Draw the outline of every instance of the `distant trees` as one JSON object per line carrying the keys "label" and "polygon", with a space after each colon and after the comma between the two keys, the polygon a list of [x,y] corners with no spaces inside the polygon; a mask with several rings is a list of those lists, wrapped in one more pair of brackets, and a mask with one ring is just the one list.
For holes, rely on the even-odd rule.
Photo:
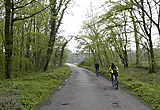
{"label": "distant trees", "polygon": [[[0,6],[0,11],[1,9],[0,16],[1,14],[0,25],[0,60],[2,65],[0,65],[0,71],[1,73],[5,73],[5,78],[11,78],[11,73],[13,72],[17,72],[21,73],[25,71],[34,71],[36,72],[42,70],[47,70],[48,65],[51,57],[54,46],[55,39],[57,35],[63,16],[71,0],[54,0],[46,1],[48,2],[42,0],[38,1],[32,0],[21,0],[23,1],[8,0],[2,1],[0,0],[1,1]],[[1,74],[2,76],[3,78],[3,74]],[[61,57],[60,60],[62,60]]]}

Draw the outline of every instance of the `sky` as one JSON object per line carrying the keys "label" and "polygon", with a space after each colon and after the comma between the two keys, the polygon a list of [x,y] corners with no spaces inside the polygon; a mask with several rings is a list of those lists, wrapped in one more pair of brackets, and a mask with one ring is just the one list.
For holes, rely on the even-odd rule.
{"label": "sky", "polygon": [[[78,33],[80,30],[83,24],[83,21],[87,18],[86,15],[88,13],[90,13],[91,5],[92,4],[94,10],[92,11],[96,13],[99,9],[99,7],[107,0],[74,0],[75,2],[72,7],[71,5],[67,10],[67,11],[64,15],[62,22],[63,24],[61,25],[61,29],[65,31],[61,34],[64,36],[68,39],[71,38],[68,36],[73,36],[78,35]],[[72,51],[72,52],[76,52],[76,46],[78,45],[76,41],[73,38],[68,44],[68,49]]]}
{"label": "sky", "polygon": [[[101,10],[99,7],[104,4],[107,0],[74,0],[75,3],[67,9],[67,13],[65,13],[62,21],[63,24],[61,25],[61,29],[65,31],[61,34],[68,39],[69,39],[71,35],[72,36],[78,35],[79,30],[80,31],[83,24],[83,21],[86,20],[87,17],[86,14],[90,13],[91,7],[91,3],[93,7],[93,12],[95,13],[99,13],[103,12],[103,11],[102,7]],[[68,43],[67,47],[68,46],[67,48],[73,52],[75,53],[77,49],[76,50],[76,46],[79,44],[73,39]],[[154,37],[154,41],[156,38],[158,37]]]}

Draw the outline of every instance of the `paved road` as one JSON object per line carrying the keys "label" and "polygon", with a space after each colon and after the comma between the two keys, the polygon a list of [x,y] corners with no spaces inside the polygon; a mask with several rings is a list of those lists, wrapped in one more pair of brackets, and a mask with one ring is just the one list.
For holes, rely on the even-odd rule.
{"label": "paved road", "polygon": [[68,80],[65,85],[60,87],[60,91],[56,92],[50,100],[50,104],[43,105],[39,110],[151,110],[134,97],[129,94],[120,88],[116,91],[112,86],[110,81],[109,81],[105,78],[101,76],[97,77],[94,73],[88,70],[78,67],[74,65],[68,64],[71,69],[71,74]]}

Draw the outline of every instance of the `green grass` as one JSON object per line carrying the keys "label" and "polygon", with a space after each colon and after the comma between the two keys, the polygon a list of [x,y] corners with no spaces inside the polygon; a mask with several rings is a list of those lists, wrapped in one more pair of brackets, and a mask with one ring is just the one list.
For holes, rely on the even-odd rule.
{"label": "green grass", "polygon": [[[151,109],[156,110],[160,110],[160,76],[159,72],[155,73],[148,73],[148,70],[143,68],[119,68],[120,72],[119,73],[119,82],[120,86],[130,92],[130,94],[132,94],[139,98],[140,99],[145,103],[150,106]],[[100,74],[104,75],[106,77],[110,78],[110,73],[107,72],[107,69],[100,69]],[[84,66],[78,65],[82,67],[83,67],[92,71],[95,71],[95,68],[91,67]]]}
{"label": "green grass", "polygon": [[10,79],[4,79],[0,81],[0,109],[5,110],[12,110],[16,109],[25,110],[35,110],[37,106],[38,105],[44,101],[46,99],[51,97],[51,95],[57,87],[59,87],[69,75],[70,71],[69,67],[67,66],[62,66],[64,67],[53,68],[55,69],[50,69],[46,72],[38,73],[31,73],[15,78],[8,80]]}

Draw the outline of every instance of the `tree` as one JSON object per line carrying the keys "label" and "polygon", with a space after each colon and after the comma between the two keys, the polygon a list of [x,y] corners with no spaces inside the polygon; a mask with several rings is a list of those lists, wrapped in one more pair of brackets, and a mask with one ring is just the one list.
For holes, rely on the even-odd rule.
{"label": "tree", "polygon": [[[13,31],[14,27],[14,23],[17,21],[24,20],[32,17],[38,14],[48,8],[50,6],[46,6],[45,8],[42,9],[41,7],[39,11],[32,13],[27,13],[26,9],[25,11],[26,11],[23,15],[21,14],[22,10],[23,9],[32,8],[31,4],[36,3],[38,3],[34,0],[28,1],[16,1],[6,0],[5,2],[4,0],[5,8],[5,42],[4,40],[5,44],[5,72],[6,78],[11,78],[12,68],[12,62],[13,44],[14,33]],[[27,57],[29,55],[28,53]]]}
{"label": "tree", "polygon": [[60,67],[62,65],[62,61],[64,54],[64,50],[67,44],[73,37],[73,36],[68,40],[66,40],[66,41],[62,46],[61,52],[60,57],[61,55],[59,65]]}
{"label": "tree", "polygon": [[5,19],[5,70],[6,76],[4,77],[9,78],[11,78],[12,61],[11,62],[12,53],[12,49],[13,41],[12,41],[13,39],[11,35],[11,17],[10,19],[11,13],[11,0],[6,0],[5,3],[5,12],[6,10]]}
{"label": "tree", "polygon": [[[43,70],[46,65],[47,57],[50,54],[46,54],[50,47],[48,47],[48,42],[53,41],[54,37],[58,36],[56,35],[60,26],[63,15],[67,6],[71,0],[54,0],[49,3],[51,4],[48,4],[42,0],[37,1],[33,0],[27,0],[15,1],[8,0],[3,2],[0,5],[0,15],[2,16],[0,20],[0,59],[1,63],[0,67],[1,70],[4,74],[6,78],[11,78],[11,73],[13,73],[13,77],[16,77],[17,74],[18,76],[18,72],[22,74],[24,71],[27,72],[33,71],[37,72],[41,70],[42,69]],[[51,16],[51,10],[48,9],[50,8],[54,9],[55,3],[55,1],[57,3],[55,9],[56,9],[54,14],[58,15],[56,16]],[[63,61],[65,61],[66,57],[67,57],[64,51],[63,57]],[[50,40],[49,31],[53,33],[51,34],[50,32],[50,35],[54,35],[53,36]],[[61,45],[66,42],[65,41],[61,43]],[[55,48],[53,44],[52,49]],[[58,50],[59,54],[61,50]],[[52,24],[52,30],[51,27],[51,22]],[[56,65],[59,65],[59,61],[58,64]],[[16,71],[16,75],[15,74]]]}
{"label": "tree", "polygon": [[[103,33],[106,33],[106,38],[109,43],[110,44],[105,44],[111,47],[110,50],[113,50],[113,53],[117,52],[116,53],[120,56],[119,57],[124,65],[124,67],[128,67],[128,57],[127,48],[129,44],[129,40],[128,35],[133,32],[128,28],[128,24],[129,22],[127,14],[128,14],[126,10],[131,9],[130,7],[123,5],[124,4],[120,2],[122,1],[117,1],[119,2],[113,2],[113,4],[109,11],[108,11],[104,14],[100,16],[101,20],[99,21],[99,25],[106,25],[102,28]],[[113,55],[112,53],[112,60],[116,58],[114,54]]]}
{"label": "tree", "polygon": [[71,0],[60,0],[58,4],[58,1],[56,0],[50,0],[50,4],[52,4],[51,7],[51,17],[50,24],[51,30],[49,39],[47,49],[47,59],[45,64],[44,71],[46,71],[49,63],[50,61],[51,56],[53,51],[53,47],[55,42],[56,36],[60,25],[65,11],[67,9],[68,5],[69,4]]}
{"label": "tree", "polygon": [[[149,57],[149,67],[150,65],[149,72],[151,73],[155,72],[155,62],[154,55],[153,44],[152,37],[152,33],[153,23],[158,29],[159,34],[160,36],[159,22],[158,24],[154,21],[152,8],[152,3],[147,0],[148,1],[141,0],[141,2],[137,2],[137,0],[134,0],[134,3],[138,9],[139,14],[142,20],[142,23],[138,23],[143,26],[140,26],[143,31],[145,35],[142,36],[147,40],[146,45],[148,45],[147,48],[149,55],[148,53]],[[156,2],[154,2],[155,4],[156,6]],[[148,9],[148,11],[145,10]]]}
{"label": "tree", "polygon": [[[152,0],[148,1],[150,0],[143,1],[145,0],[141,0],[141,2],[136,1],[138,0],[133,0],[134,5],[139,9],[141,10],[143,15],[147,16],[147,19],[150,19],[150,22],[154,24],[156,27],[158,31],[160,37],[160,6],[159,5],[160,1],[156,0]],[[156,20],[154,17],[152,16],[156,16]],[[153,13],[154,12],[156,13]]]}
{"label": "tree", "polygon": [[[111,7],[107,13],[102,16],[102,22],[107,21],[109,18],[110,20],[109,24],[110,22],[115,23],[115,21],[113,20],[111,21],[112,16],[116,16],[113,18],[115,18],[121,14],[119,13],[125,12],[129,12],[128,17],[129,17],[132,19],[130,20],[133,24],[133,26],[128,26],[127,28],[133,29],[135,39],[136,47],[136,66],[138,66],[139,62],[139,45],[141,45],[147,49],[149,57],[148,56],[149,60],[150,67],[149,72],[154,72],[155,68],[154,53],[153,49],[152,34],[151,30],[153,29],[153,23],[157,28],[159,33],[159,13],[157,6],[158,8],[158,1],[154,0],[146,0],[148,1],[142,0],[138,2],[137,0],[128,0],[122,1],[124,0],[120,0],[116,2],[110,1],[108,2],[112,3]],[[141,43],[142,41],[142,39],[148,40],[144,43]],[[158,16],[155,20],[155,17],[152,16],[157,14]],[[158,20],[157,24],[156,21],[156,20]],[[129,32],[132,33],[132,31]],[[127,25],[122,25],[125,26]],[[153,13],[154,12],[156,13]],[[124,21],[125,23],[125,20]]]}
{"label": "tree", "polygon": [[139,39],[137,31],[138,31],[137,28],[137,26],[136,19],[133,14],[134,12],[133,8],[134,10],[133,6],[134,8],[133,0],[130,1],[132,2],[129,3],[131,7],[131,8],[132,9],[128,10],[130,14],[132,21],[133,25],[134,35],[136,46],[136,67],[140,66],[139,65],[139,40],[141,39]]}

